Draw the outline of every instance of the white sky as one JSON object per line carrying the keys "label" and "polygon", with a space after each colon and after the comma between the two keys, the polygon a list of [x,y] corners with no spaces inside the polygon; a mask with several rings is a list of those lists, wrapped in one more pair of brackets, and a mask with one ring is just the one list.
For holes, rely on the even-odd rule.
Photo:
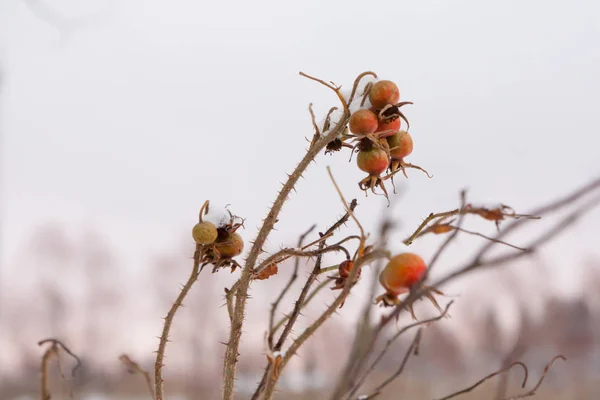
{"label": "white sky", "polygon": [[[99,20],[63,35],[34,15],[23,0],[0,0],[0,62],[5,82],[0,93],[2,262],[9,264],[34,227],[48,220],[76,227],[89,223],[101,229],[134,269],[144,263],[143,250],[175,247],[192,225],[200,205],[207,197],[215,204],[231,204],[235,213],[248,218],[244,237],[250,240],[282,181],[301,156],[312,133],[306,106],[312,101],[320,116],[337,101],[326,89],[297,75],[299,70],[348,86],[359,72],[371,70],[398,83],[403,99],[416,103],[406,107],[416,148],[408,160],[426,168],[435,176],[431,181],[416,171],[402,185],[408,189],[395,211],[407,232],[430,212],[454,208],[460,188],[469,187],[472,201],[487,200],[507,203],[522,211],[575,187],[600,173],[598,127],[600,123],[600,4],[592,1],[387,1],[374,3],[350,1],[235,1],[219,2],[134,0],[77,2],[49,1],[57,12],[75,17],[101,11]],[[274,245],[290,241],[313,222],[329,223],[341,210],[324,167],[330,165],[348,198],[358,196],[361,203],[358,213],[367,226],[373,227],[384,201],[377,197],[364,198],[355,184],[364,176],[340,153],[312,165],[292,197],[270,242]],[[555,247],[553,259],[556,263],[594,252],[599,232],[597,211]],[[415,245],[423,254],[432,252],[431,242]]]}

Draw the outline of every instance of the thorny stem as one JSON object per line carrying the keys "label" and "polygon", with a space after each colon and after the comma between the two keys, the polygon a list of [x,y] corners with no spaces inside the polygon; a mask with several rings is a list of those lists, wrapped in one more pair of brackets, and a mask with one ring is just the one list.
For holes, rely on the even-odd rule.
{"label": "thorny stem", "polygon": [[269,257],[262,262],[259,267],[256,268],[254,272],[259,273],[270,265],[273,264],[278,264],[292,257],[314,257],[325,253],[334,252],[343,252],[349,255],[348,251],[342,246],[338,244],[310,251],[304,251],[291,248],[284,249]]}
{"label": "thorny stem", "polygon": [[437,213],[432,213],[427,216],[419,226],[413,233],[413,234],[403,241],[404,245],[410,246],[413,242],[419,235],[424,228],[432,221],[435,219],[443,219],[458,214],[461,210],[457,208],[457,209],[445,212]]}
{"label": "thorny stem", "polygon": [[[348,393],[347,400],[353,397],[387,352],[391,346],[399,337],[412,328],[419,326],[424,326],[437,321],[445,317],[453,303],[451,300],[447,305],[443,312],[437,316],[421,321],[415,322],[406,326],[401,329],[389,339],[384,347],[375,359],[371,363],[367,369],[361,374],[361,376],[354,385],[353,389]],[[375,391],[379,391],[384,387],[382,387]]]}
{"label": "thorny stem", "polygon": [[[280,324],[286,323],[284,330],[280,336],[274,348],[275,351],[280,351],[284,343],[292,329],[301,311],[308,303],[328,282],[326,281],[319,286],[309,295],[308,293],[312,285],[316,280],[321,271],[322,253],[319,254],[314,267],[309,277],[305,283],[290,315],[285,317]],[[278,379],[272,379],[266,382],[272,368],[271,362],[266,369],[262,380],[256,390],[252,399],[258,399],[262,391],[265,390],[264,399],[271,399],[277,380]],[[358,204],[354,198],[348,207],[346,206],[347,212],[327,230],[321,237],[329,237],[340,227],[347,222],[351,214]],[[325,246],[325,241],[319,242],[319,250]],[[280,371],[285,365],[278,365]],[[279,329],[279,323],[274,329]]]}
{"label": "thorny stem", "polygon": [[[302,306],[301,312],[303,308],[305,308],[318,293],[324,288],[330,284],[330,282],[326,280],[322,282],[316,287],[313,290],[306,298]],[[279,320],[279,321],[274,325],[273,330],[275,334],[283,325],[289,318],[289,316],[285,316]],[[320,274],[322,270],[323,269],[321,269]]]}
{"label": "thorny stem", "polygon": [[[373,310],[373,306],[372,299],[376,297],[377,288],[379,287],[379,281],[378,277],[383,267],[383,259],[376,264],[372,270],[373,275],[371,279],[369,293],[365,300],[361,316],[356,325],[354,340],[351,349],[348,353],[346,365],[344,369],[340,374],[331,397],[333,399],[339,399],[345,393],[350,382],[354,382],[356,373],[358,375],[356,360],[361,358],[369,339],[373,332],[371,317]],[[386,248],[388,244],[389,234],[394,225],[387,212],[380,226],[378,242],[382,248]],[[394,206],[398,203],[394,202]]]}
{"label": "thorny stem", "polygon": [[160,339],[155,364],[155,395],[156,400],[163,400],[164,396],[163,391],[164,381],[162,377],[162,367],[164,366],[163,361],[168,340],[169,333],[176,313],[179,307],[181,307],[184,299],[197,279],[200,271],[200,263],[202,246],[200,244],[196,244],[193,267],[190,276],[170,309],[165,319],[162,333]]}
{"label": "thorny stem", "polygon": [[325,311],[307,328],[299,335],[286,352],[281,363],[281,367],[282,369],[296,353],[298,350],[311,335],[327,320],[336,312],[339,307],[346,299],[349,294],[360,268],[375,259],[385,257],[387,253],[379,251],[373,251],[362,258],[355,261],[353,267],[350,272],[345,285],[341,292],[331,305],[329,305]]}
{"label": "thorny stem", "polygon": [[[298,276],[299,265],[300,263],[300,258],[296,258],[294,265],[294,269],[292,274],[288,282],[274,302],[272,303],[271,308],[269,320],[268,347],[272,349],[274,338],[274,323],[275,315],[277,308],[286,294],[294,283]],[[316,227],[316,225],[312,225],[309,229],[300,236],[298,240],[297,247],[301,247],[305,239]]]}
{"label": "thorny stem", "polygon": [[388,378],[379,385],[377,387],[372,394],[366,396],[360,396],[360,400],[365,400],[374,398],[381,394],[382,390],[399,376],[403,371],[409,359],[412,354],[417,354],[420,341],[422,333],[422,327],[417,332],[410,346],[407,350],[403,359],[398,369]]}
{"label": "thorny stem", "polygon": [[[491,241],[482,246],[472,262],[455,272],[451,273],[434,283],[431,287],[439,287],[453,279],[462,276],[475,269],[485,265],[492,265],[497,266],[501,264],[524,256],[534,251],[540,246],[559,234],[585,212],[589,211],[592,206],[596,205],[599,199],[595,199],[580,207],[574,212],[566,217],[551,230],[535,240],[528,246],[528,250],[497,257],[482,263],[481,258],[496,242]],[[407,298],[389,314],[381,319],[370,338],[366,353],[370,352],[374,345],[378,336],[389,323],[398,317],[401,311],[408,308],[429,291],[431,288],[424,288],[418,283],[409,293]],[[533,211],[528,215],[540,215],[557,211],[589,194],[600,187],[600,178],[598,178],[560,199],[552,202]],[[495,239],[499,239],[505,236],[507,230],[512,231],[530,219],[516,220],[499,232]],[[455,231],[436,252],[433,261],[437,260],[443,250],[459,231]],[[465,203],[461,196],[461,204]]]}
{"label": "thorny stem", "polygon": [[[330,85],[319,81],[336,92],[344,107],[344,112],[340,120],[334,128],[310,147],[305,155],[283,186],[272,206],[260,229],[247,258],[239,280],[239,285],[235,293],[235,303],[228,344],[225,353],[223,371],[223,400],[232,400],[238,357],[238,352],[241,336],[246,303],[248,296],[248,291],[254,266],[266,240],[273,228],[280,212],[290,193],[301,176],[315,158],[327,144],[341,134],[348,123],[350,115],[347,104],[337,89]],[[314,80],[317,80],[302,73],[300,74]]]}

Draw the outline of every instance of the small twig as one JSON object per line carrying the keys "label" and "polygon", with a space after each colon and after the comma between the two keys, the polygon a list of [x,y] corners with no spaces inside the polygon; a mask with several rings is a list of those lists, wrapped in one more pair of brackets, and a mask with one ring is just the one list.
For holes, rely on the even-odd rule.
{"label": "small twig", "polygon": [[427,216],[419,226],[413,233],[413,234],[403,241],[404,245],[410,246],[413,242],[425,228],[427,224],[435,219],[443,219],[458,214],[461,210],[457,208],[457,209],[445,212],[437,213],[432,213]]}
{"label": "small twig", "polygon": [[200,265],[202,245],[196,244],[193,267],[190,276],[167,314],[160,339],[154,368],[155,372],[155,392],[156,400],[163,400],[163,391],[164,381],[162,377],[162,367],[164,366],[163,362],[169,334],[177,309],[182,306],[183,301],[195,282],[197,281],[200,270]]}
{"label": "small twig", "polygon": [[72,368],[71,372],[71,376],[74,377],[77,370],[81,365],[81,359],[75,354],[61,341],[57,339],[51,338],[50,338],[42,340],[38,342],[39,347],[40,346],[46,343],[51,343],[54,345],[58,345],[60,349],[64,351],[73,358],[75,359],[76,363],[76,365]]}
{"label": "small twig", "polygon": [[372,394],[365,396],[360,396],[359,399],[361,400],[365,400],[374,398],[381,394],[382,390],[399,376],[400,376],[404,369],[411,355],[414,353],[416,354],[422,334],[422,327],[417,332],[410,346],[406,352],[404,357],[398,369],[388,378],[379,385],[377,387]]}
{"label": "small twig", "polygon": [[[60,371],[60,361],[58,361],[59,353],[61,349],[76,360],[76,365],[71,369],[71,374],[74,378],[77,369],[81,366],[81,359],[76,355],[60,340],[52,338],[48,338],[38,342],[38,347],[48,343],[52,345],[43,353],[41,364],[41,379],[40,383],[41,389],[41,396],[42,400],[51,400],[51,395],[48,383],[48,376],[49,362],[52,356],[56,356]],[[61,370],[60,372],[64,380],[64,377]]]}
{"label": "small twig", "polygon": [[451,227],[464,233],[465,233],[481,237],[490,241],[510,247],[520,251],[528,251],[528,249],[517,246],[504,241],[487,236],[481,233],[468,230],[457,226],[449,225]]}
{"label": "small twig", "polygon": [[[329,281],[325,280],[313,289],[311,293],[307,296],[302,305],[301,312],[321,290],[329,285],[330,283]],[[273,334],[277,332],[289,318],[289,314],[280,319],[273,327]]]}
{"label": "small twig", "polygon": [[[268,348],[272,349],[273,345],[275,329],[274,331],[274,322],[275,314],[279,305],[284,297],[290,289],[293,284],[298,277],[298,273],[300,262],[300,258],[296,258],[293,272],[289,280],[280,293],[276,299],[271,305],[269,321]],[[316,225],[312,225],[310,228],[301,235],[298,240],[297,247],[301,247],[305,239],[316,227]]]}
{"label": "small twig", "polygon": [[365,104],[367,99],[369,96],[370,91],[372,88],[373,84],[372,82],[368,82],[365,86],[364,91],[363,89],[363,94],[360,105],[362,107],[364,107]]}
{"label": "small twig", "polygon": [[320,139],[321,135],[321,133],[318,126],[317,127],[316,118],[314,112],[313,113],[312,103],[310,103],[308,107],[308,108],[310,115],[312,124],[315,131],[313,138],[310,145],[311,147]]}
{"label": "small twig", "polygon": [[[427,279],[430,274],[433,267],[443,252],[449,245],[457,236],[460,230],[456,229],[455,231],[451,233],[438,249],[432,258],[428,265],[428,267],[419,284],[421,284]],[[463,210],[465,206],[466,202],[466,190],[461,190],[460,195],[460,205],[459,210]],[[464,213],[460,212],[457,222],[457,227],[461,228],[464,217]]]}
{"label": "small twig", "polygon": [[[269,334],[271,337],[285,323],[284,329],[272,350],[277,351],[281,350],[285,341],[290,333],[301,311],[310,301],[328,282],[326,281],[319,286],[309,295],[308,293],[312,285],[316,280],[321,269],[322,255],[324,253],[319,253],[313,270],[304,285],[291,313],[278,322]],[[277,381],[276,377],[269,378],[273,364],[270,361],[266,368],[261,381],[252,397],[253,400],[257,400],[264,391],[266,400],[271,397]],[[355,209],[358,204],[355,198],[350,204],[349,210],[324,233],[319,235],[322,237],[329,237],[343,225],[347,222],[350,217],[350,213]],[[319,249],[323,249],[326,244],[324,240],[319,242]],[[281,363],[277,365],[280,372],[285,365]]]}
{"label": "small twig", "polygon": [[534,396],[542,384],[546,376],[553,364],[557,359],[561,359],[564,361],[568,361],[565,357],[561,355],[557,355],[546,365],[542,374],[542,375],[537,383],[534,388],[527,392],[522,394],[506,398],[503,400],[515,400],[524,398]]}
{"label": "small twig", "polygon": [[[546,232],[528,245],[526,250],[521,252],[502,255],[485,260],[482,259],[483,253],[479,252],[477,254],[470,263],[441,279],[435,284],[436,287],[445,284],[450,280],[465,274],[473,270],[491,266],[499,266],[515,260],[525,255],[533,253],[539,247],[548,242],[564,231],[568,227],[575,223],[584,213],[589,211],[593,207],[597,206],[600,201],[600,197],[597,197],[579,207],[574,211],[562,219],[551,229]],[[502,236],[503,232],[502,230],[496,238]],[[489,248],[486,244],[485,248]]]}
{"label": "small twig", "polygon": [[[327,169],[328,173],[333,184],[346,210],[346,211],[355,222],[360,231],[361,235],[361,242],[363,242],[359,245],[359,249],[364,249],[364,245],[364,241],[366,241],[366,235],[364,230],[362,226],[354,214],[353,210],[347,205],[350,203],[347,203],[342,192],[341,191],[331,171],[331,169],[328,165]],[[359,252],[359,256],[363,256],[361,252]]]}
{"label": "small twig", "polygon": [[349,252],[343,246],[337,245],[334,245],[322,248],[316,250],[308,251],[299,250],[291,248],[287,248],[283,249],[269,257],[258,266],[254,271],[254,273],[259,273],[270,265],[273,264],[278,264],[292,257],[306,257],[310,258],[323,254],[331,252],[343,252],[349,255]]}
{"label": "small twig", "polygon": [[51,400],[51,394],[48,383],[48,378],[49,362],[52,356],[58,355],[58,347],[56,343],[52,343],[52,344],[44,353],[42,357],[41,364],[41,380],[40,384],[41,392],[41,400]]}
{"label": "small twig", "polygon": [[508,371],[512,369],[513,367],[518,366],[522,367],[524,371],[524,378],[522,384],[522,389],[526,386],[528,378],[528,369],[526,365],[522,362],[517,361],[513,363],[506,367],[496,371],[486,376],[472,385],[437,400],[448,400],[463,394],[470,392],[488,380],[498,375]]}
{"label": "small twig", "polygon": [[393,337],[389,339],[384,347],[369,366],[361,375],[350,392],[347,397],[349,399],[353,397],[363,384],[368,377],[374,370],[377,365],[381,360],[394,342],[402,335],[409,330],[415,327],[427,325],[437,321],[445,317],[447,314],[454,301],[450,301],[442,313],[437,316],[422,321],[418,321],[408,325],[398,331]]}
{"label": "small twig", "polygon": [[333,85],[315,77],[313,77],[309,75],[302,72],[299,72],[300,75],[320,83],[330,89],[334,91],[334,92],[338,97],[343,106],[343,107],[345,111],[349,111],[348,103],[346,101],[343,96],[339,91],[340,87],[333,86]]}
{"label": "small twig", "polygon": [[358,87],[362,78],[369,75],[375,77],[373,78],[377,79],[377,75],[373,72],[369,71],[366,71],[357,76],[357,78],[355,79],[352,91],[348,101],[348,105],[350,105],[354,99],[355,94]]}
{"label": "small twig", "polygon": [[129,373],[137,373],[142,374],[145,380],[150,394],[152,399],[156,398],[155,397],[151,375],[146,369],[142,368],[139,364],[134,361],[126,354],[122,354],[118,359],[124,364],[127,369]]}
{"label": "small twig", "polygon": [[331,116],[334,111],[338,110],[338,108],[334,106],[335,107],[331,107],[326,116],[325,119],[322,129],[323,132],[325,132],[329,130],[331,125]]}

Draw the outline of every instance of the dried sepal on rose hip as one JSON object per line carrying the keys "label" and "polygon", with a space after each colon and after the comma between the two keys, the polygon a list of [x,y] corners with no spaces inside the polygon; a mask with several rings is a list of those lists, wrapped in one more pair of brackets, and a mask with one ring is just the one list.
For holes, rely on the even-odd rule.
{"label": "dried sepal on rose hip", "polygon": [[374,189],[380,186],[387,199],[387,191],[380,175],[387,170],[390,164],[390,158],[387,143],[385,140],[374,142],[372,140],[365,138],[358,143],[357,167],[368,174],[368,176],[359,182],[360,189],[364,191],[370,190],[375,193]]}
{"label": "dried sepal on rose hip", "polygon": [[[407,293],[422,279],[427,269],[426,263],[420,256],[414,253],[406,252],[392,257],[380,274],[379,279],[380,284],[387,291],[377,298],[375,302],[387,307],[394,306],[401,304],[398,296],[402,294]],[[423,286],[426,290],[425,295],[441,313],[443,311],[437,301],[433,296],[432,292],[439,294],[444,294],[436,289],[431,287]],[[417,319],[411,304],[408,308],[413,319]]]}
{"label": "dried sepal on rose hip", "polygon": [[277,264],[270,264],[258,272],[253,272],[252,277],[252,279],[259,280],[265,280],[278,273],[278,268]]}
{"label": "dried sepal on rose hip", "polygon": [[378,138],[386,138],[395,134],[400,130],[401,126],[401,119],[397,118],[393,120],[379,120],[378,127],[376,131],[374,136]]}
{"label": "dried sepal on rose hip", "polygon": [[385,138],[389,147],[389,152],[391,161],[389,167],[390,173],[385,179],[391,178],[393,182],[393,176],[400,170],[407,179],[406,169],[409,168],[417,169],[424,172],[426,174],[431,178],[428,172],[424,169],[416,165],[406,162],[404,159],[412,153],[414,146],[413,137],[405,130],[399,130],[399,131]]}
{"label": "dried sepal on rose hip", "polygon": [[[345,285],[348,280],[351,270],[354,264],[353,260],[346,260],[339,264],[338,271],[338,276],[330,276],[329,278],[335,280],[334,285],[330,290],[338,290],[343,289]],[[361,275],[361,269],[359,269],[355,278],[353,284],[357,283]]]}

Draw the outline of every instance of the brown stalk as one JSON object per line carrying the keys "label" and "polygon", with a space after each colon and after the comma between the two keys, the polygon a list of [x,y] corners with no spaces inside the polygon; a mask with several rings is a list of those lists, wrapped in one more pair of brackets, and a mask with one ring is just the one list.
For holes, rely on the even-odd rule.
{"label": "brown stalk", "polygon": [[[269,336],[273,335],[284,323],[285,325],[284,330],[272,350],[275,351],[280,351],[288,336],[296,322],[301,311],[318,292],[323,287],[329,282],[326,281],[319,286],[310,294],[309,293],[311,287],[316,280],[321,270],[322,254],[320,252],[312,271],[304,285],[291,313],[283,319],[275,326]],[[258,399],[264,390],[264,396],[265,400],[271,397],[278,379],[267,380],[273,366],[274,365],[270,362],[266,369],[262,379],[253,396],[252,399]],[[358,203],[353,199],[346,213],[328,229],[322,236],[329,237],[338,229],[350,219],[350,213],[355,209]],[[325,241],[320,241],[319,248],[325,247]],[[283,369],[284,365],[279,364],[279,370]]]}
{"label": "brown stalk", "polygon": [[418,321],[408,325],[401,329],[389,339],[384,347],[375,359],[371,363],[367,369],[363,372],[346,398],[351,399],[357,392],[368,377],[374,370],[377,365],[384,356],[394,342],[403,334],[414,327],[426,325],[438,321],[446,316],[454,301],[450,301],[447,305],[443,312],[437,316],[422,321]]}
{"label": "brown stalk", "polygon": [[[41,377],[40,379],[41,395],[42,400],[51,400],[51,395],[48,383],[48,377],[49,363],[52,356],[56,356],[58,360],[60,350],[62,350],[75,359],[76,363],[71,371],[71,375],[74,377],[77,370],[81,364],[80,358],[75,354],[60,340],[52,338],[48,338],[38,342],[38,346],[41,346],[47,343],[51,344],[43,354],[41,364]],[[64,376],[61,370],[61,376]],[[60,361],[59,363],[59,371],[60,369]]]}
{"label": "brown stalk", "polygon": [[126,354],[122,354],[119,359],[124,365],[127,369],[129,373],[137,373],[141,374],[144,378],[149,392],[152,399],[156,398],[155,397],[153,386],[152,378],[149,372],[134,361]]}
{"label": "brown stalk", "polygon": [[[289,280],[271,306],[269,321],[268,345],[269,349],[272,349],[273,345],[275,329],[274,328],[274,324],[275,314],[279,305],[284,297],[290,289],[293,284],[297,278],[299,269],[300,259],[296,258],[294,265],[294,269],[292,274]],[[299,237],[297,247],[301,247],[305,239],[316,227],[316,225],[312,225],[310,228]]]}
{"label": "brown stalk", "polygon": [[406,352],[404,357],[398,369],[388,378],[379,385],[376,388],[371,394],[364,396],[359,397],[360,400],[365,400],[372,399],[380,395],[383,389],[401,375],[410,357],[414,352],[415,356],[418,352],[418,348],[422,334],[422,327],[417,332],[410,346]]}
{"label": "brown stalk", "polygon": [[231,400],[233,396],[233,391],[237,366],[239,345],[241,337],[246,303],[248,296],[248,291],[252,275],[253,269],[266,241],[276,222],[279,214],[289,195],[294,188],[298,180],[310,164],[325,147],[330,142],[340,135],[348,124],[350,114],[347,103],[337,88],[321,80],[300,72],[300,75],[316,81],[333,90],[342,103],[344,110],[342,117],[331,131],[321,138],[312,146],[308,150],[303,158],[284,184],[262,225],[255,239],[247,258],[239,280],[239,285],[235,293],[235,302],[230,330],[229,339],[224,358],[223,371],[223,400]]}
{"label": "brown stalk", "polygon": [[528,378],[528,367],[523,363],[518,361],[513,363],[506,367],[496,371],[486,376],[478,381],[472,385],[437,400],[447,400],[472,391],[485,382],[490,379],[496,376],[509,371],[515,366],[519,366],[523,368],[524,372],[524,378],[522,384],[522,389],[526,386]]}
{"label": "brown stalk", "polygon": [[155,376],[155,396],[156,400],[163,400],[164,396],[163,392],[164,382],[162,375],[163,362],[169,334],[176,312],[182,305],[183,301],[194,284],[197,280],[200,272],[200,265],[202,245],[196,244],[193,267],[190,276],[164,319],[165,321],[160,339],[154,368]]}
{"label": "brown stalk", "polygon": [[503,400],[516,400],[528,397],[534,396],[542,384],[547,374],[555,361],[558,359],[565,361],[568,359],[561,355],[557,355],[546,365],[542,374],[542,375],[537,383],[534,388],[527,392],[522,394],[509,397]]}

